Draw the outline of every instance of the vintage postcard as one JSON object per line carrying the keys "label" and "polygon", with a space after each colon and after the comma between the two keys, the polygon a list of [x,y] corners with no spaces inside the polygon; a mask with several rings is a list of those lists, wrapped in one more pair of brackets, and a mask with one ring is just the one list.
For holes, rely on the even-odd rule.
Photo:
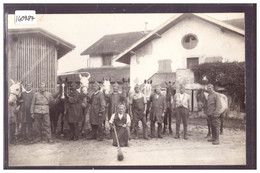
{"label": "vintage postcard", "polygon": [[[133,168],[137,167],[184,168],[219,168],[234,167],[253,168],[254,154],[253,148],[255,139],[254,109],[248,112],[248,96],[253,97],[255,85],[247,85],[246,80],[255,80],[247,74],[255,75],[246,62],[255,62],[252,39],[246,31],[250,30],[254,34],[255,20],[248,21],[247,15],[253,17],[255,8],[252,4],[221,5],[228,11],[219,10],[220,6],[201,4],[201,11],[196,11],[197,5],[168,4],[169,10],[166,4],[127,5],[105,4],[100,5],[90,4],[62,4],[54,6],[50,4],[25,5],[5,4],[5,29],[5,54],[4,58],[5,68],[5,115],[4,125],[5,129],[5,168],[32,168],[66,167],[81,168],[106,167]],[[239,7],[244,10],[234,10]],[[213,9],[210,12],[204,8]],[[245,40],[250,40],[249,46]]]}

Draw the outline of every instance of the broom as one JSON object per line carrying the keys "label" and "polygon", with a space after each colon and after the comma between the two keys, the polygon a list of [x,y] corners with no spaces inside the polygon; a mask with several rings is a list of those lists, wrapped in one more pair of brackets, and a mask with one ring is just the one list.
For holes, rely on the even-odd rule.
{"label": "broom", "polygon": [[118,153],[117,158],[120,162],[121,161],[124,159],[123,153],[122,153],[118,138],[115,126],[114,124],[113,127],[115,134],[116,139],[118,148]]}

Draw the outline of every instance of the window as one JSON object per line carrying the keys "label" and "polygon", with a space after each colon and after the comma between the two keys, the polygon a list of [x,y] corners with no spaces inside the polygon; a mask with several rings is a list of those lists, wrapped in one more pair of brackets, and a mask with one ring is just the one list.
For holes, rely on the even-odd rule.
{"label": "window", "polygon": [[171,65],[171,61],[172,63],[171,59],[163,59],[165,60],[160,60],[158,61],[159,67],[158,72],[172,72]]}
{"label": "window", "polygon": [[207,57],[205,58],[205,62],[222,62],[222,58],[223,59],[221,56],[218,56],[214,57]]}
{"label": "window", "polygon": [[182,44],[185,49],[192,49],[196,47],[198,43],[198,39],[196,35],[192,34],[188,34],[184,36],[182,40]]}
{"label": "window", "polygon": [[104,55],[102,56],[103,66],[111,66],[112,64],[112,55]]}
{"label": "window", "polygon": [[199,64],[199,58],[198,57],[194,57],[192,58],[187,58],[187,68],[189,69],[193,67],[194,66]]}

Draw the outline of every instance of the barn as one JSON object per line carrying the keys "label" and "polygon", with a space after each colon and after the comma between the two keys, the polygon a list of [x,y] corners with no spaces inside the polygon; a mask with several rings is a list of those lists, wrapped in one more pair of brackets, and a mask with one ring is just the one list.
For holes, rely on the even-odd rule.
{"label": "barn", "polygon": [[25,82],[30,81],[32,82],[34,91],[37,91],[39,86],[40,82],[46,82],[47,86],[46,87],[47,91],[52,92],[56,92],[57,78],[57,68],[58,60],[71,51],[76,47],[74,45],[41,28],[24,28],[22,29],[9,29],[7,37],[7,59],[6,64],[8,68],[7,78],[8,80],[12,79],[15,81],[21,81]]}

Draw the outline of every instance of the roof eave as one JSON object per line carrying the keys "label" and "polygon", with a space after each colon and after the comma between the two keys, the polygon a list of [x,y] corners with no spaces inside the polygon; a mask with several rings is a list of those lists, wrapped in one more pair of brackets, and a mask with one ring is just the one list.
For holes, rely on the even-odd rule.
{"label": "roof eave", "polygon": [[148,35],[141,39],[128,49],[123,52],[116,57],[115,60],[119,62],[130,62],[130,60],[120,60],[121,58],[125,58],[126,54],[127,54],[132,50],[134,49],[143,42],[154,35],[159,34],[161,34],[168,30],[166,29],[169,28],[175,25],[180,20],[184,17],[189,16],[195,16],[202,19],[217,25],[225,28],[238,34],[242,36],[245,36],[245,31],[243,31],[243,30],[233,26],[217,20],[217,19],[212,18],[207,16],[203,14],[191,13],[181,13],[174,16],[170,19],[168,20],[164,23],[148,34]]}
{"label": "roof eave", "polygon": [[64,40],[49,32],[41,28],[22,28],[20,29],[8,29],[8,34],[40,34],[50,39],[55,43],[56,47],[61,47],[63,50],[63,52],[58,53],[58,59],[65,55],[69,52],[73,50],[76,46]]}

